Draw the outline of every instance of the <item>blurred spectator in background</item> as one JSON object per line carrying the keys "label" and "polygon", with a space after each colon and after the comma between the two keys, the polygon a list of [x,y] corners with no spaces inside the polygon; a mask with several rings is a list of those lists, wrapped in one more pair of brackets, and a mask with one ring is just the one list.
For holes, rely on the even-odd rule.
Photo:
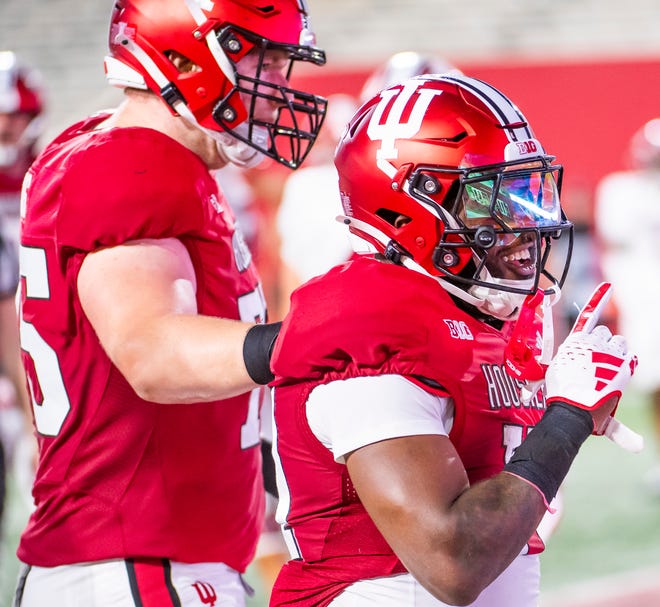
{"label": "blurred spectator in background", "polygon": [[[649,397],[652,409],[653,429],[656,439],[660,438],[660,324],[657,319],[657,303],[660,299],[660,282],[657,277],[660,266],[660,116],[647,122],[631,137],[627,161],[630,169],[612,173],[603,178],[597,187],[595,213],[596,231],[602,247],[602,269],[606,279],[617,285],[615,300],[618,312],[619,330],[626,334],[630,347],[638,353],[639,365],[632,384]],[[660,497],[660,458],[655,467],[650,470],[645,479],[650,490]]]}
{"label": "blurred spectator in background", "polygon": [[461,74],[460,70],[443,58],[412,51],[401,51],[390,56],[383,64],[376,68],[365,82],[360,93],[360,103],[363,103],[375,96],[379,91],[415,76],[434,73],[444,73]]}
{"label": "blurred spectator in background", "polygon": [[348,259],[352,251],[346,227],[333,219],[341,213],[337,174],[333,161],[334,150],[346,124],[357,108],[357,100],[347,94],[336,94],[329,97],[325,124],[305,167],[289,175],[285,182],[280,206],[277,213],[276,224],[280,239],[280,276],[278,297],[279,301],[275,311],[281,317],[287,312],[290,293],[303,282],[326,271],[331,267]]}
{"label": "blurred spectator in background", "polygon": [[7,470],[10,464],[19,473],[21,496],[28,500],[33,471],[32,461],[36,447],[32,432],[31,417],[23,369],[21,364],[15,296],[19,278],[18,259],[19,249],[20,199],[23,177],[35,157],[37,140],[42,133],[44,102],[40,73],[23,63],[13,51],[0,51],[0,476],[0,523],[4,523],[3,513]]}
{"label": "blurred spectator in background", "polygon": [[392,55],[370,75],[365,82],[357,100],[348,95],[338,94],[329,97],[327,118],[321,135],[304,168],[287,176],[276,221],[281,243],[281,260],[278,305],[272,307],[279,319],[288,311],[290,293],[299,285],[313,277],[322,274],[335,265],[346,261],[354,251],[346,227],[335,221],[335,217],[343,213],[340,202],[337,173],[333,161],[334,150],[346,124],[360,104],[373,97],[381,90],[418,75],[433,73],[461,73],[458,69],[444,59],[411,51],[402,51]]}
{"label": "blurred spectator in background", "polygon": [[[593,290],[602,280],[598,247],[594,235],[593,206],[590,188],[579,186],[569,190],[563,190],[562,194],[567,214],[574,226],[572,248],[571,269],[561,290],[561,298],[553,309],[555,316],[555,343],[559,344],[565,339],[574,323],[582,303],[586,301]],[[601,323],[614,330],[612,307],[609,303],[601,316]],[[569,242],[564,238],[555,243],[556,247],[564,249]]]}

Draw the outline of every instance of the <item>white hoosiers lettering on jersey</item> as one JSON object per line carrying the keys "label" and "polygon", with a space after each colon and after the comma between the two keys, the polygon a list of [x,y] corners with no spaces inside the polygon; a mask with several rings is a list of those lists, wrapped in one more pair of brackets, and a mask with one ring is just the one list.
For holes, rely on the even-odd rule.
{"label": "white hoosiers lettering on jersey", "polygon": [[529,408],[542,410],[545,409],[545,403],[540,392],[537,392],[531,400],[527,402],[520,398],[520,393],[523,383],[511,377],[505,370],[504,365],[482,364],[481,367],[487,385],[490,408],[493,410],[504,408]]}

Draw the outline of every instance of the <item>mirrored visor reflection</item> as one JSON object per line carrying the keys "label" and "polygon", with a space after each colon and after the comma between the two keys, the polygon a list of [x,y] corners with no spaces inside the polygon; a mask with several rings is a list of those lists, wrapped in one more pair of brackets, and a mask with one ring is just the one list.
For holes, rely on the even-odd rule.
{"label": "mirrored visor reflection", "polygon": [[487,225],[514,230],[522,228],[545,227],[559,224],[561,220],[561,211],[556,179],[552,171],[534,171],[526,174],[514,173],[508,175],[504,173],[499,181],[495,178],[486,178],[479,180],[471,180],[463,184],[459,214],[466,227],[471,228]]}

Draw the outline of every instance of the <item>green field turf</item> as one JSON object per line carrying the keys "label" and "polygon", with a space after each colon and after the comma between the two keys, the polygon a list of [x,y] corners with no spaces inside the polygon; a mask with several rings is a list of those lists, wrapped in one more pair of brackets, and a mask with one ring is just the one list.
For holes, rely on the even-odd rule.
{"label": "green field turf", "polygon": [[606,439],[592,437],[584,445],[564,484],[565,513],[542,558],[542,587],[545,593],[594,577],[600,577],[641,568],[660,566],[660,497],[649,494],[642,482],[642,477],[655,461],[658,451],[651,429],[648,403],[637,394],[629,393],[620,403],[617,417],[645,437],[645,450],[639,454],[629,454]]}
{"label": "green field turf", "polygon": [[[649,413],[646,401],[637,394],[631,393],[621,403],[617,418],[644,435],[647,443],[645,451],[636,455],[627,453],[606,439],[590,438],[584,446],[564,484],[564,515],[542,558],[543,578],[543,595],[554,593],[580,582],[628,571],[660,565],[660,498],[649,495],[642,483],[642,477],[654,461],[656,454],[654,438],[650,433]],[[19,503],[15,496],[10,500],[6,532],[6,541],[0,559],[0,607],[9,607],[17,566],[13,552],[25,515],[18,507]],[[264,607],[266,602],[253,571],[248,571],[248,578],[257,590],[257,595],[249,601],[250,607]]]}
{"label": "green field turf", "polygon": [[0,607],[8,607],[12,604],[11,600],[17,574],[18,564],[15,553],[20,532],[25,523],[28,516],[16,494],[16,488],[9,477],[7,491],[6,519],[3,525],[3,540],[0,546]]}

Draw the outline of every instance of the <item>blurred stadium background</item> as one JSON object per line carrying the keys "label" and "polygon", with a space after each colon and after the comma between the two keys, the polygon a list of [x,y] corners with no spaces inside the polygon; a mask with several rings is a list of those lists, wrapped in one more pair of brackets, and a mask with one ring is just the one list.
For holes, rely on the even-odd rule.
{"label": "blurred stadium background", "polygon": [[[603,175],[624,166],[624,151],[633,132],[645,121],[660,114],[660,2],[653,0],[471,0],[308,0],[319,45],[328,52],[328,65],[322,69],[306,70],[296,77],[311,84],[321,94],[342,93],[357,94],[368,74],[395,51],[412,50],[430,53],[450,61],[466,73],[489,81],[514,99],[529,118],[548,151],[555,154],[566,167],[563,201],[569,216],[590,224],[594,187]],[[543,558],[543,607],[641,607],[660,606],[660,499],[646,493],[640,478],[653,461],[657,447],[650,432],[647,404],[642,394],[629,393],[619,409],[623,420],[647,436],[647,448],[641,455],[628,455],[605,440],[591,440],[565,483],[566,513]],[[122,96],[105,84],[102,62],[106,46],[106,26],[113,0],[0,0],[0,50],[12,49],[43,73],[48,105],[45,140],[82,115],[117,104]],[[4,548],[0,558],[0,605],[8,605],[17,567],[13,551],[26,514],[13,486]],[[265,603],[256,578],[257,594],[251,605],[260,607]],[[582,258],[580,266],[597,262]]]}

